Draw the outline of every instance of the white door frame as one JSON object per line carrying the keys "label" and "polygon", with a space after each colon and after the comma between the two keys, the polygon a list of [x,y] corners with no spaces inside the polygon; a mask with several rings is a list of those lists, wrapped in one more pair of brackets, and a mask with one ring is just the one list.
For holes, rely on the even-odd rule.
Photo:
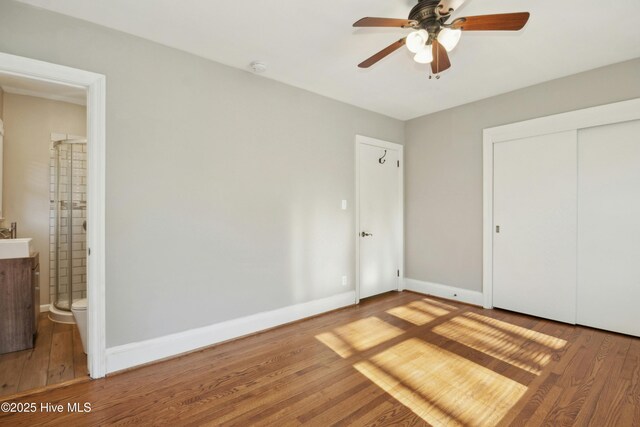
{"label": "white door frame", "polygon": [[82,88],[87,91],[87,114],[88,188],[87,213],[90,226],[87,231],[88,261],[87,271],[88,325],[88,341],[87,346],[88,368],[92,378],[103,378],[106,373],[105,271],[105,179],[106,79],[104,75],[0,52],[0,72],[17,76]]}
{"label": "white door frame", "polygon": [[494,156],[493,149],[495,143],[518,139],[586,128],[640,119],[640,98],[623,101],[520,122],[497,127],[484,129],[483,134],[483,282],[484,308],[493,308],[493,231],[494,227],[493,214],[493,160]]}
{"label": "white door frame", "polygon": [[360,185],[359,181],[360,175],[360,151],[359,149],[361,145],[369,145],[384,149],[397,150],[400,164],[399,169],[400,174],[399,181],[399,198],[398,202],[400,211],[400,234],[398,242],[399,266],[398,291],[404,290],[404,183],[404,169],[403,146],[399,144],[381,140],[361,135],[356,135],[355,142],[355,184],[356,188],[355,199],[355,229],[356,233],[355,242],[356,253],[355,278],[355,304],[358,304],[360,300],[360,240]]}

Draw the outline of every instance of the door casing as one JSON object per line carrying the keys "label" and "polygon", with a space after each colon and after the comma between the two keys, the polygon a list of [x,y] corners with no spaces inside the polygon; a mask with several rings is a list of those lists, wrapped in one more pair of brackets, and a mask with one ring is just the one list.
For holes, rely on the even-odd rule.
{"label": "door casing", "polygon": [[106,86],[106,76],[88,71],[0,52],[0,73],[86,89],[87,98],[87,130],[86,137],[89,142],[87,156],[87,184],[88,188],[87,213],[87,220],[91,225],[87,231],[87,297],[88,301],[87,316],[87,356],[88,368],[91,378],[100,378],[106,376],[106,298],[105,294],[106,280],[106,231]]}

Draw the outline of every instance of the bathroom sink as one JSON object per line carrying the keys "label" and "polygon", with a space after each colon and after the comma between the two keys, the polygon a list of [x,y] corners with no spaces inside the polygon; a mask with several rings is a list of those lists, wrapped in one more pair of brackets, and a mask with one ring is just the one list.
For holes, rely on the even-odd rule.
{"label": "bathroom sink", "polygon": [[0,239],[0,259],[19,258],[24,258],[28,257],[33,253],[32,238],[20,238],[16,239]]}

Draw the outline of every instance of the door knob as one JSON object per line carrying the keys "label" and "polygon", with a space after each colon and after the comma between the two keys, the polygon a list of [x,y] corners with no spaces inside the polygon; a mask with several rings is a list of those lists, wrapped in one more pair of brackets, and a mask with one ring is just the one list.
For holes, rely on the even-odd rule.
{"label": "door knob", "polygon": [[371,233],[368,233],[364,231],[361,232],[361,237],[373,236],[372,235]]}

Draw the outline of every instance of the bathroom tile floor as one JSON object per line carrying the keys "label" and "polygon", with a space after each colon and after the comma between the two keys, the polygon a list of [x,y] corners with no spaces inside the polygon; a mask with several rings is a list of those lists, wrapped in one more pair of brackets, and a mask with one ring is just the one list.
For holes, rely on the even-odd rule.
{"label": "bathroom tile floor", "polygon": [[57,384],[88,376],[86,354],[84,354],[77,326],[51,322],[46,313],[41,313],[39,319],[38,333],[36,337],[34,348],[0,355],[0,397]]}

